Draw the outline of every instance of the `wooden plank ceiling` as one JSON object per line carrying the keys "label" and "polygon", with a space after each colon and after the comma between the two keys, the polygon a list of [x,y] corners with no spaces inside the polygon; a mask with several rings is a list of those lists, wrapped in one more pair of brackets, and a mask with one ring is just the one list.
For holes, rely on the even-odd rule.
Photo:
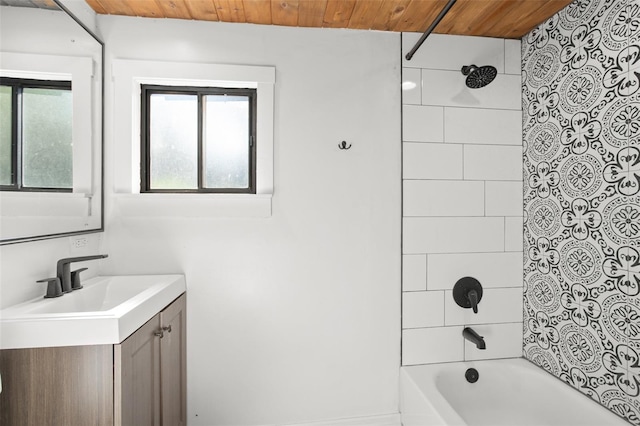
{"label": "wooden plank ceiling", "polygon": [[[97,13],[158,18],[171,18],[287,26],[362,29],[403,32],[424,32],[446,4],[448,0],[85,0]],[[458,0],[434,31],[435,33],[510,38],[520,38],[534,27],[566,6],[572,0]]]}
{"label": "wooden plank ceiling", "polygon": [[59,10],[59,8],[53,0],[0,0],[0,6],[28,7],[35,8],[55,10]]}

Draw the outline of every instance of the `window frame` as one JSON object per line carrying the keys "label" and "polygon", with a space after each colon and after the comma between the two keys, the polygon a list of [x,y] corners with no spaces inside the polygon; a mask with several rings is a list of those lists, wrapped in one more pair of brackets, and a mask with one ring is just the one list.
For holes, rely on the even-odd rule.
{"label": "window frame", "polygon": [[12,114],[11,121],[11,185],[0,185],[0,191],[23,192],[54,192],[69,193],[73,192],[73,187],[69,188],[27,187],[22,185],[23,165],[22,158],[23,144],[21,128],[23,115],[22,104],[22,94],[25,89],[55,89],[68,90],[72,93],[72,81],[68,80],[43,80],[24,78],[0,76],[0,86],[8,86],[12,88],[11,93],[11,110]]}
{"label": "window frame", "polygon": [[[175,86],[151,84],[140,84],[141,101],[140,166],[140,193],[158,193],[179,194],[183,193],[230,194],[256,194],[257,166],[257,89],[251,88],[180,86]],[[198,139],[197,144],[197,184],[198,188],[192,189],[167,189],[151,188],[150,123],[150,99],[152,94],[163,94],[196,95],[198,100],[197,135]],[[206,95],[214,95],[245,96],[249,98],[249,128],[248,171],[248,188],[209,188],[204,186],[205,175],[204,162],[204,137],[203,126],[205,110],[203,100]]]}

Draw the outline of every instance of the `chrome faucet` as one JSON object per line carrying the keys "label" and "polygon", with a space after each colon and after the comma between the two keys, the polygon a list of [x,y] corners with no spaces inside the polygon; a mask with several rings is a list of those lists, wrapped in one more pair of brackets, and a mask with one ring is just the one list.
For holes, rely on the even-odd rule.
{"label": "chrome faucet", "polygon": [[486,345],[483,337],[479,335],[476,331],[469,327],[465,327],[462,333],[464,338],[475,344],[478,349],[482,350],[486,349]]}
{"label": "chrome faucet", "polygon": [[105,258],[109,256],[105,254],[106,255],[95,255],[58,259],[57,266],[57,277],[60,281],[62,290],[62,293],[66,293],[82,288],[78,274],[80,272],[87,268],[84,268],[71,272],[70,267],[71,263]]}

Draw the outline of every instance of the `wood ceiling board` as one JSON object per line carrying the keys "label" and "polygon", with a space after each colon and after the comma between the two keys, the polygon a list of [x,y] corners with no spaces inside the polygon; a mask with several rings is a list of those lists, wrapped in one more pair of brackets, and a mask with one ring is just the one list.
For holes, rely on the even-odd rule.
{"label": "wood ceiling board", "polygon": [[108,14],[107,10],[96,0],[86,0],[87,4],[97,13],[100,14]]}
{"label": "wood ceiling board", "polygon": [[[103,7],[110,14],[130,16],[137,16],[134,12],[130,5],[132,2],[125,0],[99,0],[99,2]],[[145,1],[154,1],[152,0],[142,0]]]}
{"label": "wood ceiling board", "polygon": [[376,17],[379,12],[383,2],[381,1],[357,1],[355,5],[349,21],[348,28],[355,29],[371,29]]}
{"label": "wood ceiling board", "polygon": [[355,7],[356,0],[328,0],[323,21],[323,27],[328,28],[347,28],[352,14]]}
{"label": "wood ceiling board", "polygon": [[[241,23],[271,24],[289,26],[366,29],[389,31],[424,32],[447,4],[449,0],[85,0],[98,13],[105,14],[192,19]],[[458,0],[434,31],[435,33],[513,38],[519,38],[544,21],[571,2],[571,0]]]}
{"label": "wood ceiling board", "polygon": [[303,27],[322,27],[322,26],[327,5],[327,0],[304,0],[299,4],[298,13],[298,26]]}
{"label": "wood ceiling board", "polygon": [[327,3],[327,0],[306,0],[299,3],[298,14],[298,26],[303,27],[321,27],[323,21]]}
{"label": "wood ceiling board", "polygon": [[165,18],[165,12],[161,6],[154,0],[142,0],[144,1],[131,2],[130,7],[133,12],[136,16],[142,17],[159,18]]}
{"label": "wood ceiling board", "polygon": [[186,3],[191,15],[195,19],[209,21],[219,21],[215,6],[212,0],[190,0]]}
{"label": "wood ceiling board", "polygon": [[[495,32],[491,29],[495,27],[504,27],[505,24],[509,25],[510,31],[515,26],[517,26],[522,13],[523,8],[526,7],[524,0],[503,0],[490,9],[488,9],[488,15],[484,15],[482,19],[477,19],[476,21],[477,27],[474,33],[486,34],[488,36],[494,36]],[[507,22],[503,21],[509,16],[513,16],[515,20]]]}
{"label": "wood ceiling board", "polygon": [[271,3],[271,9],[272,23],[276,25],[291,26],[297,26],[299,18],[299,4],[298,0],[273,0]]}
{"label": "wood ceiling board", "polygon": [[537,10],[529,15],[526,20],[523,20],[520,24],[517,32],[512,32],[513,36],[512,38],[520,38],[529,33],[534,28],[539,25],[571,3],[574,0],[548,0],[542,4],[540,4]]}
{"label": "wood ceiling board", "polygon": [[[549,0],[521,0],[512,2],[512,6],[502,15],[494,21],[493,25],[487,27],[483,33],[495,37],[520,38],[534,27],[545,20],[545,13],[549,6]],[[557,0],[552,0],[552,3],[557,3]]]}
{"label": "wood ceiling board", "polygon": [[220,21],[226,22],[241,23],[246,22],[246,17],[244,13],[244,9],[243,5],[242,0],[213,0],[216,8],[217,15]]}
{"label": "wood ceiling board", "polygon": [[477,30],[478,22],[482,23],[484,16],[488,15],[495,5],[493,1],[471,0],[458,0],[455,6],[455,14],[450,12],[445,16],[437,27],[434,32],[442,34],[476,34]]}
{"label": "wood ceiling board", "polygon": [[411,0],[384,0],[381,5],[379,12],[372,25],[371,29],[383,31],[392,31],[396,26],[399,20],[400,20]]}
{"label": "wood ceiling board", "polygon": [[193,19],[188,8],[185,3],[185,0],[155,0],[160,6],[164,12],[165,17],[169,18],[180,19]]}
{"label": "wood ceiling board", "polygon": [[502,0],[498,1],[486,0],[458,0],[459,9],[457,15],[447,15],[435,31],[439,33],[519,39],[533,28],[554,14],[573,0]]}
{"label": "wood ceiling board", "polygon": [[272,24],[272,0],[243,0],[243,6],[246,19],[248,23],[268,25]]}
{"label": "wood ceiling board", "polygon": [[[393,29],[394,31],[415,32],[424,32],[432,23],[437,16],[447,4],[449,0],[412,0],[405,10],[402,16]],[[453,13],[456,6],[454,5],[448,13]]]}

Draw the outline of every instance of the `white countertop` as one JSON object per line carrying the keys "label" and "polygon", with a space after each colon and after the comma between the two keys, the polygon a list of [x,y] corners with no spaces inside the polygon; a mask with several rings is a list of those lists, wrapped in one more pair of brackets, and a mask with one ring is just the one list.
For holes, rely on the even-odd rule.
{"label": "white countertop", "polygon": [[65,346],[95,345],[120,343],[179,296],[187,290],[184,275],[127,275],[125,276],[101,276],[86,280],[83,284],[84,288],[59,297],[46,299],[41,297],[0,310],[0,349]]}

